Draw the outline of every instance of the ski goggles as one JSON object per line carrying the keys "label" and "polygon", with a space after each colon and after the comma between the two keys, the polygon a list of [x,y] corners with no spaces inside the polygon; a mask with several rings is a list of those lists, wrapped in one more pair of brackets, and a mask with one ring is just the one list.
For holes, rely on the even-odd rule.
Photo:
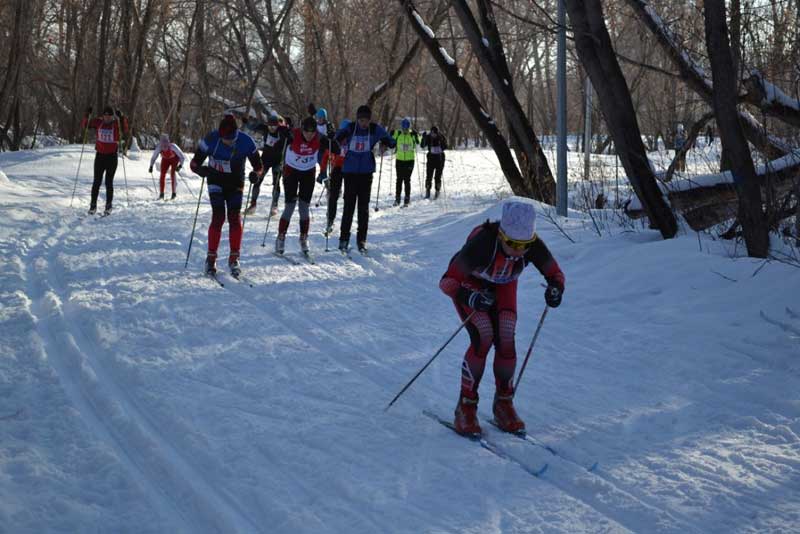
{"label": "ski goggles", "polygon": [[513,239],[509,237],[500,229],[498,229],[498,236],[506,245],[514,250],[521,251],[528,249],[532,243],[536,241],[537,237],[536,233],[534,233],[532,238],[528,240],[519,240]]}

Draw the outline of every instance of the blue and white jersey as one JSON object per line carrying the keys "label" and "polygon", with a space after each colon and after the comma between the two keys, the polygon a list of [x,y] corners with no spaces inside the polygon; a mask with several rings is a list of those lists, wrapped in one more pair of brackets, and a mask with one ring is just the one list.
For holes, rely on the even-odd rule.
{"label": "blue and white jersey", "polygon": [[342,147],[347,147],[342,173],[363,174],[374,173],[376,165],[372,150],[376,144],[382,141],[390,147],[396,146],[396,142],[383,127],[375,123],[370,123],[369,127],[365,129],[359,128],[356,123],[351,123],[347,128],[341,129],[337,132],[335,137]]}
{"label": "blue and white jersey", "polygon": [[243,179],[244,175],[245,161],[249,156],[258,155],[255,141],[247,134],[241,131],[237,131],[237,137],[231,147],[222,142],[218,130],[213,130],[198,144],[198,154],[194,155],[196,160],[201,153],[200,162],[208,156],[208,166],[223,174],[233,174]]}

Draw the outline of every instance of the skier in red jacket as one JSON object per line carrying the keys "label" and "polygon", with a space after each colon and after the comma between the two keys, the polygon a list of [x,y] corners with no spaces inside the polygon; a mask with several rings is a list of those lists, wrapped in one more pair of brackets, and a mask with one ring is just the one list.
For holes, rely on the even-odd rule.
{"label": "skier in red jacket", "polygon": [[502,220],[485,223],[473,229],[462,248],[452,259],[440,282],[440,289],[451,298],[462,321],[474,312],[466,326],[472,342],[465,355],[462,367],[461,391],[455,413],[454,425],[457,432],[464,434],[477,434],[481,432],[477,416],[478,388],[484,369],[489,349],[495,345],[494,371],[496,390],[493,406],[495,420],[500,428],[511,433],[525,430],[524,422],[519,418],[513,405],[514,387],[513,381],[516,364],[515,331],[517,316],[517,281],[523,269],[531,262],[542,273],[548,284],[545,294],[546,304],[554,308],[560,304],[564,286],[564,274],[544,243],[535,233],[535,206],[532,200],[514,196],[503,204]]}
{"label": "skier in red jacket", "polygon": [[127,119],[123,117],[121,111],[117,110],[116,114],[111,106],[106,106],[101,117],[89,119],[93,108],[89,107],[81,123],[81,129],[91,128],[96,130],[96,155],[94,165],[94,179],[92,187],[89,214],[94,214],[96,211],[98,194],[105,174],[106,200],[104,215],[110,214],[113,204],[113,181],[118,162],[118,153],[120,137],[120,129],[127,134],[128,130]]}
{"label": "skier in red jacket", "polygon": [[167,170],[171,173],[172,199],[176,199],[176,171],[180,171],[186,159],[186,157],[177,145],[171,142],[167,133],[161,134],[159,145],[158,144],[152,154],[148,172],[152,173],[154,165],[159,155],[161,156],[160,185],[160,192],[159,199],[164,199],[165,187],[165,181]]}

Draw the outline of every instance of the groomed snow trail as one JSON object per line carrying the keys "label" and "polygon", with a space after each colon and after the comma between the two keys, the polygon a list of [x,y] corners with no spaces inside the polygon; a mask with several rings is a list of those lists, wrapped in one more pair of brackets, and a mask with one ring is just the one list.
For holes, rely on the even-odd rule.
{"label": "groomed snow trail", "polygon": [[[0,284],[0,532],[242,532],[360,532],[721,533],[792,532],[800,518],[800,305],[800,269],[772,262],[765,266],[745,258],[731,259],[723,245],[691,235],[664,242],[653,231],[614,232],[599,239],[577,214],[562,222],[574,245],[542,217],[539,232],[567,273],[565,304],[549,313],[516,400],[533,439],[554,448],[559,455],[483,425],[505,452],[532,466],[549,465],[540,478],[455,435],[421,414],[426,408],[449,418],[457,398],[461,357],[469,340],[463,332],[387,414],[382,409],[459,324],[451,303],[438,290],[438,279],[472,227],[499,214],[499,200],[508,193],[490,151],[449,152],[444,201],[421,201],[415,175],[410,209],[391,208],[391,193],[381,199],[381,211],[370,213],[370,256],[345,259],[336,250],[324,253],[323,208],[312,208],[312,250],[317,264],[293,265],[272,255],[275,219],[265,249],[260,246],[266,221],[263,209],[247,219],[242,261],[246,283],[222,274],[224,288],[201,275],[210,210],[204,194],[189,270],[182,269],[196,200],[180,180],[177,201],[155,203],[146,160],[126,160],[130,204],[126,200],[121,165],[116,177],[115,212],[107,218],[85,216],[92,154],[84,160],[75,208],[68,208],[80,146],[0,155],[0,245],[4,262]],[[531,267],[520,282],[517,352],[522,358],[543,307],[541,277]],[[481,418],[491,416],[491,355],[481,391]],[[286,252],[300,259],[296,217],[290,228]],[[219,257],[228,253],[226,226]],[[195,196],[201,182],[189,178]]]}

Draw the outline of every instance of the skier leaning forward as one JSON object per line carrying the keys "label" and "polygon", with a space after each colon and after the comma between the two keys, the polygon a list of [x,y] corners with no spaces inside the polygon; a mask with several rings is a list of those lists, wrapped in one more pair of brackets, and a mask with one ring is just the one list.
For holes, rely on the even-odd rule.
{"label": "skier leaning forward", "polygon": [[[201,176],[207,177],[209,197],[212,208],[212,218],[208,231],[208,251],[205,266],[206,274],[216,273],[216,265],[217,251],[226,215],[226,206],[229,225],[230,254],[228,263],[231,273],[237,277],[240,272],[239,257],[242,238],[242,222],[240,216],[243,198],[245,158],[249,159],[254,170],[249,173],[249,181],[254,184],[260,179],[263,172],[256,144],[250,136],[238,130],[235,118],[231,115],[226,115],[222,120],[218,129],[209,133],[200,143],[190,165],[191,170]],[[207,157],[210,162],[207,166],[203,164]]]}
{"label": "skier leaning forward", "polygon": [[516,363],[515,330],[517,315],[517,280],[525,266],[531,263],[542,273],[548,284],[545,294],[546,304],[554,308],[560,304],[565,282],[564,274],[544,243],[535,233],[535,209],[533,201],[519,197],[513,197],[504,203],[501,221],[488,221],[472,230],[462,248],[452,259],[440,282],[440,289],[451,298],[462,321],[475,311],[466,327],[470,336],[470,345],[463,360],[460,397],[455,411],[454,425],[457,432],[464,434],[475,434],[481,431],[477,416],[478,389],[490,347],[495,346],[494,372],[496,389],[493,405],[493,413],[498,426],[505,431],[514,432],[524,430],[525,424],[518,416],[513,405],[514,387],[513,381]]}
{"label": "skier leaning forward", "polygon": [[168,134],[162,133],[160,139],[159,144],[152,153],[148,172],[152,173],[154,165],[160,154],[161,157],[161,163],[159,187],[160,191],[159,200],[164,199],[165,189],[165,180],[167,171],[170,170],[171,178],[172,194],[171,199],[176,199],[176,172],[179,172],[185,162],[186,157],[177,145],[170,142]]}
{"label": "skier leaning forward", "polygon": [[306,117],[302,123],[302,128],[292,130],[284,159],[283,178],[285,197],[285,206],[279,222],[275,248],[276,254],[283,254],[285,249],[285,238],[296,204],[300,213],[300,234],[299,238],[301,250],[305,254],[309,253],[308,236],[310,221],[310,213],[309,208],[313,195],[318,154],[322,150],[320,174],[325,178],[327,162],[331,152],[339,154],[339,144],[320,135],[317,130],[315,120],[311,117]]}

